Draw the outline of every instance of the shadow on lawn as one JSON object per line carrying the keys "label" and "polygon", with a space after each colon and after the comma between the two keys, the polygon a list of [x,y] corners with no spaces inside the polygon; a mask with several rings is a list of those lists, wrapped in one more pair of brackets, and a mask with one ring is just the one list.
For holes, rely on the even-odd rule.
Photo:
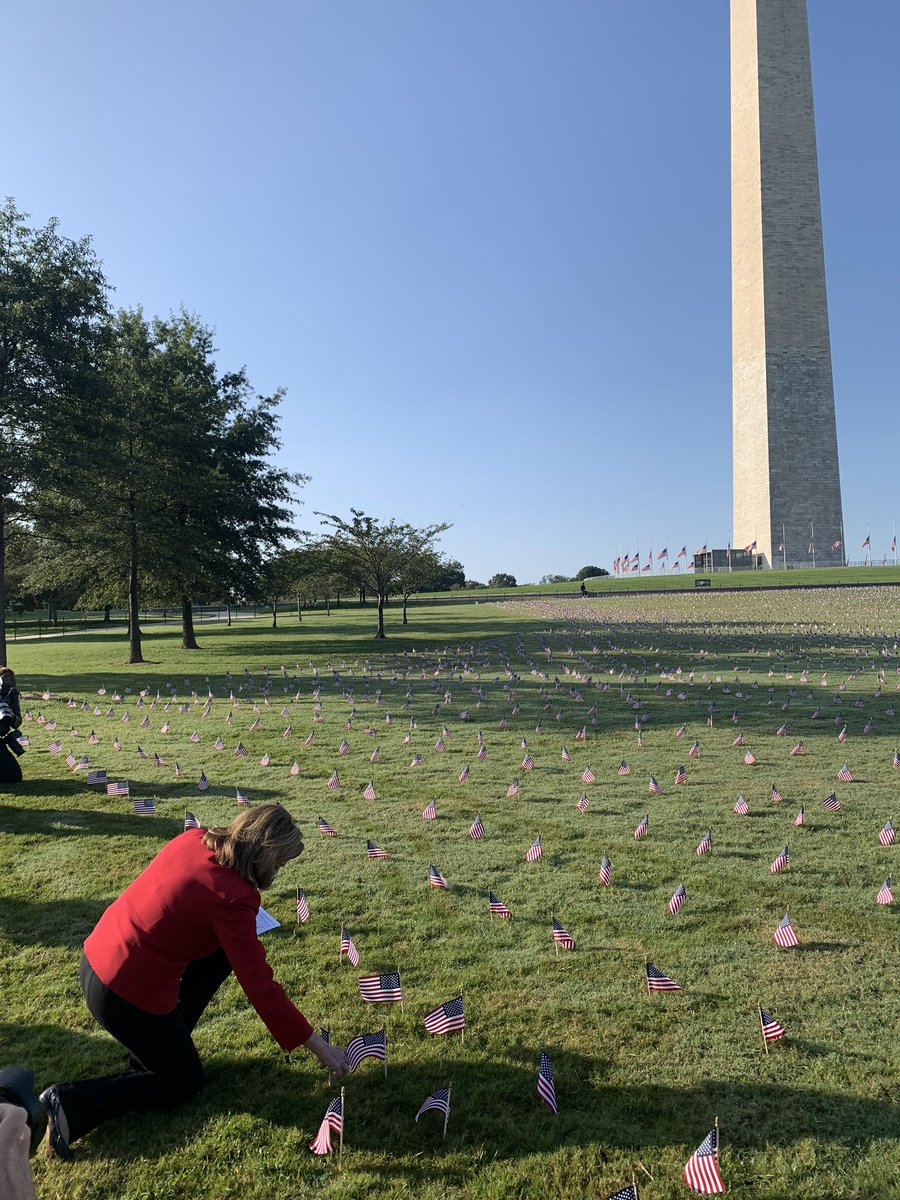
{"label": "shadow on lawn", "polygon": [[[0,833],[38,835],[51,837],[94,836],[155,838],[162,844],[183,830],[183,820],[160,816],[150,819],[137,818],[133,813],[112,813],[108,811],[91,811],[74,807],[70,809],[25,808],[3,803],[0,807]],[[57,781],[45,781],[43,788],[31,787],[31,795],[50,794],[57,800],[62,789]],[[77,789],[77,797],[73,795],[73,801],[84,797],[83,789]],[[141,791],[150,790],[139,785]]]}
{"label": "shadow on lawn", "polygon": [[[609,1088],[595,1085],[597,1061],[549,1047],[561,1111],[553,1118],[536,1097],[537,1051],[522,1052],[521,1064],[491,1063],[475,1057],[466,1061],[456,1039],[435,1051],[435,1061],[391,1065],[386,1081],[379,1063],[365,1062],[348,1086],[345,1115],[345,1151],[368,1152],[365,1169],[390,1178],[406,1176],[413,1185],[463,1184],[469,1169],[460,1150],[474,1141],[488,1141],[496,1159],[514,1159],[567,1146],[600,1145],[636,1151],[649,1147],[692,1146],[699,1142],[717,1114],[730,1147],[754,1149],[812,1138],[852,1145],[867,1139],[896,1136],[900,1109],[889,1102],[762,1083],[712,1083],[682,1090],[657,1083]],[[173,1144],[189,1147],[209,1120],[245,1113],[279,1130],[278,1140],[295,1140],[300,1154],[315,1133],[332,1092],[299,1061],[297,1065],[256,1057],[236,1062],[221,1056],[207,1062],[207,1087],[195,1102],[177,1112],[125,1118],[97,1130],[84,1144],[87,1152],[124,1161],[170,1152]],[[441,1140],[442,1123],[437,1115],[413,1122],[418,1106],[435,1089],[452,1083],[452,1109],[447,1142]],[[382,1166],[386,1146],[396,1158]]]}

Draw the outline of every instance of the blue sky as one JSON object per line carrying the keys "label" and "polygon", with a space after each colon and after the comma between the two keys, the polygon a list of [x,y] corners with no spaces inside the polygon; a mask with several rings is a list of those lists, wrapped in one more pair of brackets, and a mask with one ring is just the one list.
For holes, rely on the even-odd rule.
{"label": "blue sky", "polygon": [[[364,512],[418,523],[454,522],[440,545],[478,580],[506,570],[523,582],[611,561],[620,551],[727,543],[731,522],[728,0],[447,0],[190,1],[33,0],[4,13],[3,189],[39,222],[57,215],[67,236],[92,235],[120,304],[163,314],[184,305],[216,329],[222,368],[243,364],[260,393],[285,386],[283,462],[311,476],[298,522],[315,529],[314,510]],[[853,558],[870,522],[875,556],[885,553],[900,508],[894,446],[898,393],[900,96],[895,85],[900,5],[881,0],[810,0],[810,23],[846,541]]]}

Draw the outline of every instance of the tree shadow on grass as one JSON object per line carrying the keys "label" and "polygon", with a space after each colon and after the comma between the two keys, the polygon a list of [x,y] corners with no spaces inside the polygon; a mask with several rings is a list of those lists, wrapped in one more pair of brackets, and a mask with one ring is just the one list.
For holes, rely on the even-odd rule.
{"label": "tree shadow on grass", "polygon": [[[867,1139],[896,1136],[900,1109],[889,1102],[769,1084],[712,1082],[689,1088],[668,1087],[659,1083],[607,1088],[594,1083],[599,1062],[549,1046],[560,1109],[557,1118],[548,1113],[535,1094],[539,1048],[519,1053],[519,1062],[492,1062],[454,1041],[435,1046],[431,1062],[391,1063],[386,1080],[380,1063],[365,1061],[346,1086],[345,1153],[366,1152],[366,1169],[387,1178],[405,1177],[418,1187],[464,1184],[467,1171],[461,1149],[473,1140],[489,1143],[496,1159],[514,1160],[565,1146],[597,1145],[637,1152],[648,1147],[694,1146],[717,1115],[731,1146],[753,1150],[812,1138],[851,1146]],[[277,1139],[295,1138],[300,1152],[316,1131],[333,1092],[329,1092],[323,1078],[312,1073],[308,1062],[285,1063],[273,1057],[232,1059],[221,1056],[207,1062],[207,1087],[194,1103],[172,1113],[125,1117],[100,1129],[83,1143],[87,1153],[125,1161],[170,1150],[173,1143],[190,1147],[200,1129],[212,1119],[248,1114],[280,1131]],[[436,1089],[453,1084],[448,1140],[442,1141],[439,1116],[416,1125],[414,1117],[423,1100]],[[391,1147],[391,1161],[379,1163],[385,1147]]]}
{"label": "tree shadow on grass", "polygon": [[[100,836],[121,837],[125,836],[156,837],[162,844],[183,830],[183,821],[159,816],[151,820],[140,820],[133,814],[92,811],[79,808],[65,809],[34,809],[2,804],[0,808],[0,833],[40,835],[59,837],[78,836]],[[58,798],[58,788],[53,795]]]}
{"label": "tree shadow on grass", "polygon": [[89,935],[109,903],[109,899],[88,899],[80,898],[42,901],[37,903],[9,898],[0,898],[0,931],[13,944],[24,946],[58,946],[73,949],[80,949],[85,939]]}

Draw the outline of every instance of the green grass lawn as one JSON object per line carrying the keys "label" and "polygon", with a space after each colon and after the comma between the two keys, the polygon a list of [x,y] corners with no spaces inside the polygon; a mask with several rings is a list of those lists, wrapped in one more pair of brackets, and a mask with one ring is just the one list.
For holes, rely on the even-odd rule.
{"label": "green grass lawn", "polygon": [[[40,1084],[123,1069],[124,1053],[88,1016],[76,983],[81,943],[102,911],[193,811],[205,825],[233,818],[237,786],[255,801],[281,800],[302,822],[308,847],[262,901],[284,926],[265,937],[276,975],[312,1021],[341,1041],[386,1026],[390,1070],[369,1059],[347,1080],[344,1169],[307,1151],[330,1098],[325,1078],[302,1050],[287,1063],[233,980],[225,985],[195,1034],[209,1080],[198,1101],[169,1115],[125,1116],[84,1139],[76,1164],[35,1160],[40,1200],[414,1196],[500,1198],[601,1197],[637,1177],[644,1200],[687,1196],[680,1168],[719,1117],[722,1174],[732,1193],[767,1200],[895,1197],[900,1170],[897,1038],[898,908],[873,904],[899,850],[879,846],[878,830],[898,809],[897,735],[899,598],[886,590],[629,597],[413,609],[406,631],[390,609],[387,643],[372,640],[372,611],[203,629],[200,652],[180,652],[176,632],[154,627],[144,641],[148,664],[127,667],[121,630],[15,645],[13,659],[31,716],[23,785],[0,794],[0,940],[3,1060],[33,1064]],[[69,749],[158,803],[158,816],[141,818],[64,766]],[[405,1006],[365,1006],[356,992],[358,974],[401,969]],[[427,1035],[424,1012],[463,992],[466,1039]],[[535,1094],[540,1050],[552,1058],[560,1114],[551,1116]],[[412,1119],[428,1093],[453,1083],[447,1141],[438,1114]],[[762,1003],[788,1030],[764,1055],[755,1005]],[[648,958],[684,988],[648,996],[643,977]],[[788,910],[802,944],[782,951],[770,937]],[[342,922],[362,954],[358,971],[337,960]],[[553,953],[551,912],[576,940],[575,951]],[[312,920],[299,929],[294,920],[294,887],[305,887]],[[488,920],[489,889],[513,910],[511,921]],[[452,882],[449,893],[428,888],[431,862]],[[676,918],[665,905],[680,881],[688,900]],[[603,888],[596,875],[604,853],[612,860],[613,887]],[[768,865],[787,843],[791,867],[773,876]],[[388,850],[387,862],[367,861],[366,837]],[[539,834],[544,858],[527,864],[523,855]],[[319,837],[315,816],[327,817],[340,836]],[[636,842],[632,830],[649,811],[650,836]],[[466,833],[477,812],[487,835],[476,842]],[[693,851],[708,828],[714,849],[701,858]],[[739,792],[750,802],[749,817],[731,812]],[[835,814],[821,804],[834,789],[842,805]],[[845,760],[857,782],[834,781]],[[651,772],[665,794],[647,795]],[[523,770],[524,738],[535,769]],[[437,820],[419,815],[433,799]],[[481,729],[488,757],[477,760]],[[201,768],[212,787],[197,791]],[[325,788],[337,768],[340,790]],[[371,779],[378,799],[361,796]]]}

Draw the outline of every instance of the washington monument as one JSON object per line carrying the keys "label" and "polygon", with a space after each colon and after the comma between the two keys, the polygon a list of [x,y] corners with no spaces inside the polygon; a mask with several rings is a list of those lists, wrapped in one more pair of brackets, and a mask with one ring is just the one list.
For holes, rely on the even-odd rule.
{"label": "washington monument", "polygon": [[844,561],[842,519],[806,0],[731,0],[731,96],[734,546],[755,546],[765,567],[839,565]]}

